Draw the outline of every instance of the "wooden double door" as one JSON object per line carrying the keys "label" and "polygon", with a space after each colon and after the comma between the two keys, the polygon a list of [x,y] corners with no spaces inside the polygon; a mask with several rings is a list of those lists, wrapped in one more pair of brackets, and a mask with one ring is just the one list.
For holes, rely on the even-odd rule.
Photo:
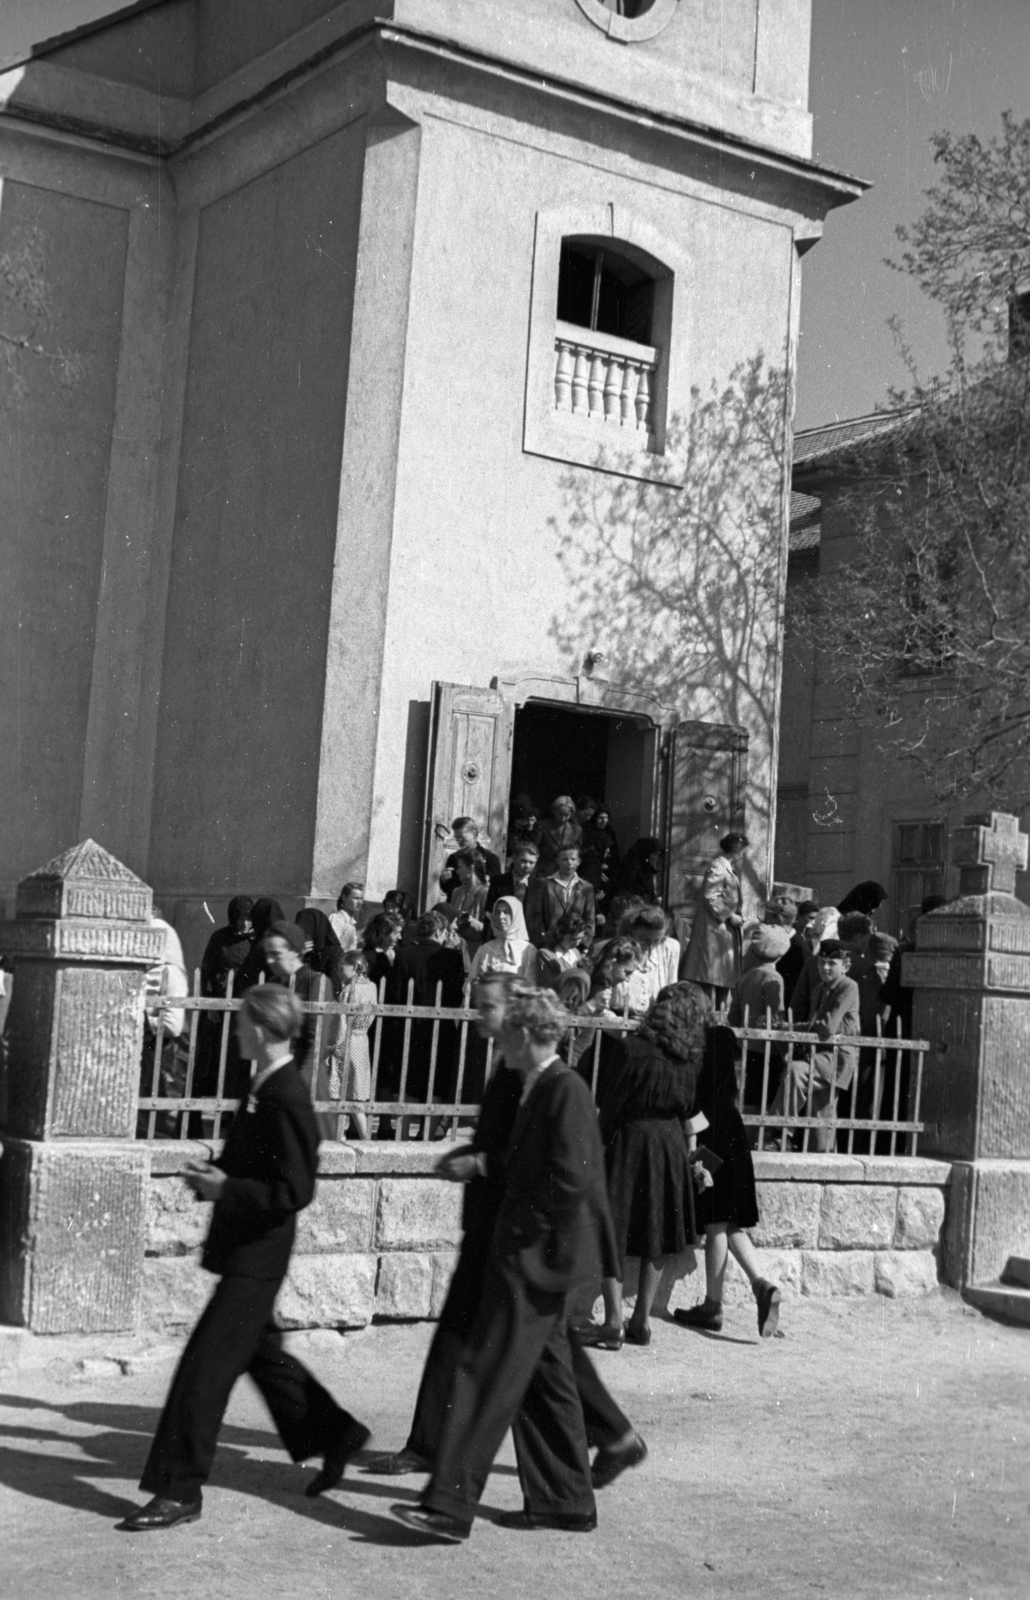
{"label": "wooden double door", "polygon": [[[744,826],[748,736],[743,730],[709,723],[675,722],[656,709],[645,715],[620,703],[619,691],[608,688],[594,708],[615,716],[636,715],[654,728],[654,740],[641,742],[641,762],[653,759],[654,773],[641,773],[641,788],[650,816],[640,815],[640,831],[660,838],[665,845],[666,903],[672,911],[692,910],[696,886],[717,850],[718,839],[729,829]],[[513,742],[520,699],[505,686],[484,688],[441,682],[434,684],[423,838],[420,897],[422,907],[435,903],[440,870],[452,846],[451,819],[464,814],[476,818],[485,842],[502,858],[509,821]]]}

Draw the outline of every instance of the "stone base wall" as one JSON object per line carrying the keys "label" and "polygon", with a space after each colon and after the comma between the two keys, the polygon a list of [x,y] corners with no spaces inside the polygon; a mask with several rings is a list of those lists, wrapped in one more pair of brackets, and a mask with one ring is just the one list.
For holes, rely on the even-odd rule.
{"label": "stone base wall", "polygon": [[[360,1327],[375,1318],[436,1318],[443,1302],[459,1241],[463,1189],[432,1176],[440,1145],[356,1143],[323,1145],[315,1202],[300,1218],[295,1255],[277,1307],[280,1321],[289,1328]],[[761,1223],[751,1234],[768,1276],[780,1284],[786,1297],[917,1293],[936,1288],[952,1165],[941,1161],[763,1153],[755,1156]],[[151,1171],[143,1277],[143,1326],[154,1331],[172,1330],[192,1323],[209,1295],[213,1280],[196,1265],[211,1208],[195,1200],[177,1174],[186,1160],[207,1156],[207,1146],[178,1143],[150,1145]],[[702,1251],[667,1262],[655,1309],[692,1304],[705,1293]],[[744,1276],[731,1260],[726,1289],[728,1302],[750,1293]],[[633,1298],[636,1263],[628,1263],[626,1291]]]}

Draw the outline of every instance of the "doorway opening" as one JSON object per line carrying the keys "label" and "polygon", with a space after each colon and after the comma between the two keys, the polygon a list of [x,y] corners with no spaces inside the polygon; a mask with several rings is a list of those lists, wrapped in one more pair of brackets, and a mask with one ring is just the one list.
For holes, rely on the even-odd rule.
{"label": "doorway opening", "polygon": [[576,801],[587,794],[609,811],[621,855],[640,837],[653,833],[655,730],[646,721],[622,714],[569,707],[531,699],[515,711],[510,801],[529,796],[541,819],[546,816],[555,797],[566,793]]}

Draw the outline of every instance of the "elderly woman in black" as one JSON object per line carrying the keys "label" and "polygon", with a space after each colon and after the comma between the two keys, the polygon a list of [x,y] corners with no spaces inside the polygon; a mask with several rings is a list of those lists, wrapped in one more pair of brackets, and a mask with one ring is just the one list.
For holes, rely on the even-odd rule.
{"label": "elderly woman in black", "polygon": [[613,1052],[598,1091],[599,1126],[605,1147],[609,1194],[621,1258],[638,1256],[640,1265],[636,1304],[626,1327],[622,1327],[622,1285],[616,1278],[604,1281],[605,1323],[586,1332],[586,1342],[604,1348],[619,1348],[623,1339],[642,1346],[651,1342],[650,1313],[664,1257],[685,1253],[695,1238],[692,1176],[683,1124],[692,1104],[704,1049],[704,1012],[696,997],[675,985],[661,990],[636,1034],[627,1034]]}

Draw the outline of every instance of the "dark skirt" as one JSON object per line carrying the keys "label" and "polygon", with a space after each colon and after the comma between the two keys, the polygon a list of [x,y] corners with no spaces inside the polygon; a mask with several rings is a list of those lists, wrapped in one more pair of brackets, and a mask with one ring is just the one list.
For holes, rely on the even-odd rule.
{"label": "dark skirt", "polygon": [[694,1233],[691,1181],[685,1136],[678,1118],[631,1121],[620,1126],[605,1152],[610,1200],[618,1245],[623,1258],[628,1256],[654,1259],[681,1253],[691,1247]]}
{"label": "dark skirt", "polygon": [[717,1223],[729,1224],[741,1228],[749,1228],[758,1224],[759,1218],[753,1160],[744,1124],[737,1107],[723,1104],[719,1108],[718,1115],[708,1128],[698,1135],[698,1144],[706,1146],[722,1159],[723,1164],[715,1175],[713,1187],[698,1193],[695,1204],[698,1228]]}

